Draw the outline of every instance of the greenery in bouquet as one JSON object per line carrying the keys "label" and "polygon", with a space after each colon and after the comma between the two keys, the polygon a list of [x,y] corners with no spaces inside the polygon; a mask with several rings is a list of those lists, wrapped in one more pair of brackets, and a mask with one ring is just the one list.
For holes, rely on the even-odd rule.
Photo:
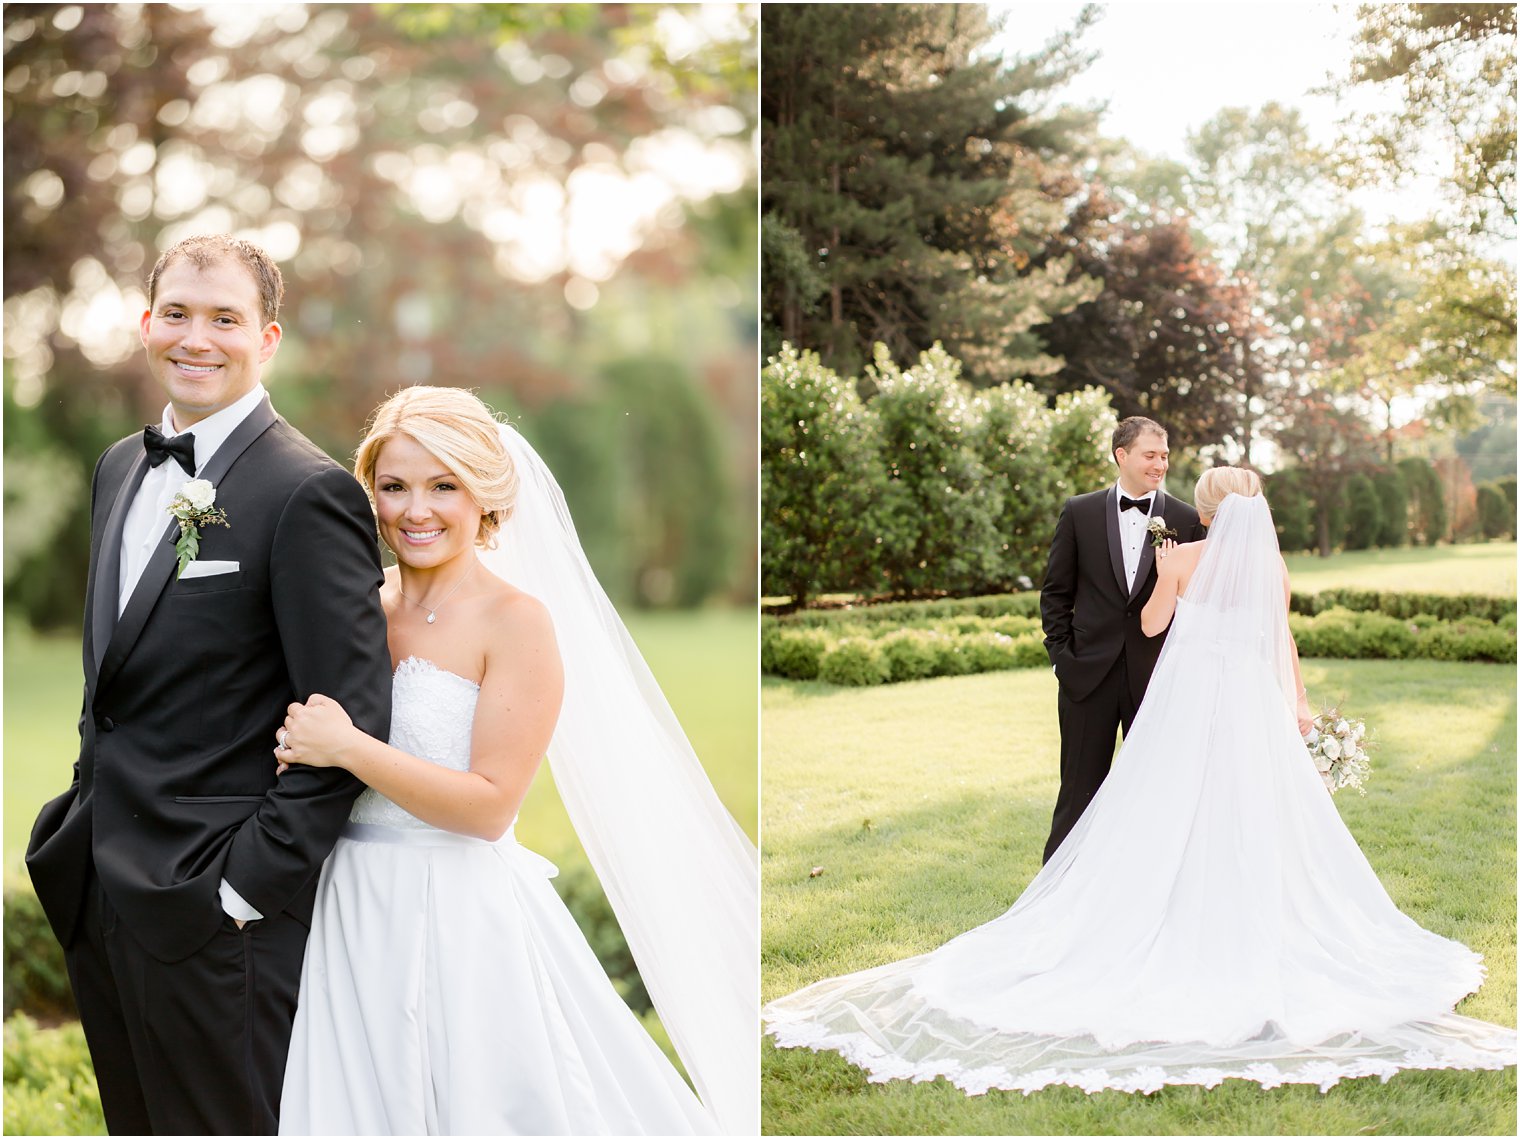
{"label": "greenery in bouquet", "polygon": [[1311,730],[1306,740],[1310,755],[1328,791],[1333,794],[1344,787],[1352,787],[1365,796],[1364,784],[1371,771],[1367,749],[1369,742],[1364,721],[1342,717],[1338,707],[1331,707],[1321,712],[1314,718]]}

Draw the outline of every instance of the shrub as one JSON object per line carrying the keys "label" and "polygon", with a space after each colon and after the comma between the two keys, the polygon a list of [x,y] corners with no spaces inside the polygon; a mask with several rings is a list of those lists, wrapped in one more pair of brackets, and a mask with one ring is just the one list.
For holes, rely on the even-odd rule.
{"label": "shrub", "polygon": [[869,686],[886,682],[890,676],[889,666],[875,642],[867,638],[856,637],[843,639],[822,654],[818,670],[818,679],[828,683],[845,686]]}
{"label": "shrub", "polygon": [[854,383],[823,366],[815,354],[784,345],[761,373],[762,591],[790,596],[799,603],[822,591],[865,588],[874,578],[875,541],[874,502],[879,495],[878,454],[874,421],[856,393]]}
{"label": "shrub", "polygon": [[866,371],[877,392],[869,405],[878,425],[886,487],[881,497],[878,557],[886,588],[899,596],[938,590],[967,592],[997,578],[1002,540],[996,524],[1003,511],[1004,487],[990,478],[970,439],[977,422],[968,387],[960,379],[960,364],[937,343],[906,371],[899,369],[883,345],[877,345],[875,363]]}
{"label": "shrub", "polygon": [[1267,478],[1265,489],[1278,535],[1280,549],[1286,553],[1311,549],[1314,542],[1314,522],[1312,504],[1306,492],[1300,472],[1290,468]]}
{"label": "shrub", "polygon": [[1331,608],[1343,608],[1359,612],[1381,612],[1392,617],[1407,619],[1421,613],[1430,614],[1443,620],[1456,620],[1469,617],[1495,622],[1515,609],[1515,599],[1476,594],[1435,594],[1349,589],[1332,589],[1313,594],[1293,593],[1291,607],[1294,612],[1312,615]]}
{"label": "shrub", "polygon": [[1432,464],[1424,458],[1412,457],[1399,461],[1397,468],[1403,483],[1410,509],[1410,536],[1412,544],[1431,546],[1445,536],[1447,515],[1443,490],[1440,478]]}
{"label": "shrub", "polygon": [[1434,660],[1457,661],[1488,661],[1513,664],[1516,660],[1516,640],[1513,632],[1504,630],[1492,624],[1466,621],[1451,623],[1437,623],[1420,630],[1421,655]]}
{"label": "shrub", "polygon": [[888,668],[888,678],[893,682],[898,682],[926,678],[934,675],[937,657],[931,634],[919,629],[900,629],[883,636],[879,643],[880,653]]}
{"label": "shrub", "polygon": [[1408,541],[1409,525],[1409,502],[1403,481],[1395,469],[1387,468],[1376,473],[1372,478],[1381,508],[1381,526],[1374,544],[1379,547],[1396,548],[1404,545]]}
{"label": "shrub", "polygon": [[1382,516],[1380,500],[1372,480],[1365,475],[1360,473],[1349,476],[1345,488],[1345,518],[1344,545],[1346,550],[1364,550],[1372,547],[1382,529]]}
{"label": "shrub", "polygon": [[4,887],[4,1012],[7,1017],[18,1010],[46,1018],[77,1017],[62,949],[53,933],[30,883],[20,876],[7,874]]}
{"label": "shrub", "polygon": [[6,1018],[4,1034],[4,1133],[10,1135],[106,1135],[106,1130],[95,1075],[80,1025],[74,1021],[57,1028],[41,1028],[28,1015],[21,1013]]}
{"label": "shrub", "polygon": [[776,637],[771,651],[772,669],[775,675],[797,680],[812,680],[818,677],[821,657],[830,645],[830,638],[822,632],[807,630],[782,630]]}
{"label": "shrub", "polygon": [[1021,575],[1033,580],[1042,576],[1054,519],[1058,516],[1062,499],[1056,485],[1061,473],[1049,454],[1050,416],[1044,396],[1030,384],[1018,381],[980,392],[972,402],[977,423],[971,438],[988,477],[1002,488],[1001,510],[995,521],[998,545],[997,583],[1010,588]]}
{"label": "shrub", "polygon": [[1476,489],[1476,502],[1479,525],[1483,537],[1488,540],[1514,536],[1514,513],[1503,492],[1495,484],[1483,484]]}
{"label": "shrub", "polygon": [[[762,666],[772,675],[789,675],[784,668],[837,685],[863,685],[1011,669],[1049,667],[1038,620],[1007,612],[1009,597],[993,597],[869,606],[827,612],[803,612],[762,622]],[[1467,595],[1453,596],[1338,590],[1294,597],[1289,622],[1303,656],[1354,659],[1515,660],[1517,613],[1513,599]]]}

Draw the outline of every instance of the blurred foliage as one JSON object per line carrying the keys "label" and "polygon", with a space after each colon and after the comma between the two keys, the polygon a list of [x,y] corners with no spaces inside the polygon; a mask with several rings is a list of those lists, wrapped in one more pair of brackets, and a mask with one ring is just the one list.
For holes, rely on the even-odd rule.
{"label": "blurred foliage", "polygon": [[[142,281],[160,249],[193,232],[232,231],[269,247],[286,274],[285,344],[266,378],[278,409],[340,461],[352,454],[369,411],[388,393],[415,381],[470,385],[534,436],[542,419],[560,453],[611,458],[557,470],[592,557],[614,598],[660,605],[752,596],[754,438],[756,11],[737,5],[288,5],[284,7],[43,4],[5,7],[5,429],[8,530],[25,534],[21,555],[6,554],[7,603],[44,626],[77,623],[87,557],[84,486],[102,446],[158,414],[163,402],[137,357],[136,319],[145,304]],[[679,435],[685,441],[681,478],[640,458]],[[664,377],[629,397],[640,369]],[[37,525],[40,487],[52,486],[45,524]]]}
{"label": "blurred foliage", "polygon": [[8,1135],[107,1135],[96,1079],[81,1026],[73,1021],[56,1028],[42,1027],[24,1012],[6,1018],[4,1029],[4,1133]]}
{"label": "blurred foliage", "polygon": [[20,872],[6,873],[4,886],[4,1014],[6,1018],[19,1011],[50,1020],[77,1016],[62,947],[53,933],[29,880]]}

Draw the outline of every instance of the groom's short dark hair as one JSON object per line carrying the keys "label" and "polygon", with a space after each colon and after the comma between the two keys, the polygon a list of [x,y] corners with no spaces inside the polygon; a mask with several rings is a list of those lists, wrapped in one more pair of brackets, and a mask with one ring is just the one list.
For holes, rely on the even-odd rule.
{"label": "groom's short dark hair", "polygon": [[284,290],[281,271],[267,252],[254,243],[224,234],[195,235],[182,240],[164,252],[153,267],[147,282],[149,306],[154,304],[159,279],[170,264],[179,259],[187,260],[200,271],[220,261],[231,260],[241,264],[251,276],[259,292],[261,327],[277,320]]}
{"label": "groom's short dark hair", "polygon": [[1132,416],[1124,419],[1118,424],[1111,437],[1111,457],[1115,456],[1118,449],[1130,450],[1139,435],[1149,432],[1160,435],[1163,440],[1167,440],[1167,432],[1160,424],[1148,418],[1139,416]]}

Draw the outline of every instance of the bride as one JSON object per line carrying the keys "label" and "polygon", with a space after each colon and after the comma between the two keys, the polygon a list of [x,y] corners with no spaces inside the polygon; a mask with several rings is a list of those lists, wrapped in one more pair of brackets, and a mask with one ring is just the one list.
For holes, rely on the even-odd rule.
{"label": "bride", "polygon": [[927,954],[814,984],[768,1004],[762,1014],[778,1045],[837,1051],[878,1080],[946,1078],[970,1095],[998,1088],[1030,1092],[1053,1084],[1148,1093],[1168,1084],[1214,1085],[1235,1076],[1264,1086],[1307,1082],[1325,1091],[1343,1078],[1391,1074],[1409,1068],[1500,1068],[1515,1063],[1515,1030],[1456,1015],[1452,1008],[1483,981],[1481,958],[1461,944],[1426,931],[1395,907],[1338,815],[1300,736],[1303,687],[1285,613],[1289,589],[1268,506],[1255,473],[1227,466],[1204,473],[1194,498],[1209,535],[1201,542],[1159,550],[1158,586],[1141,619],[1150,636],[1173,624],[1142,706],[1107,779],[1071,833],[1007,913]]}
{"label": "bride", "polygon": [[[337,702],[320,695],[290,707],[274,753],[282,764],[341,765],[367,784],[321,874],[282,1095],[280,1129],[285,1134],[678,1134],[757,1131],[755,1012],[757,882],[753,848],[720,803],[667,704],[586,562],[557,484],[534,450],[467,390],[420,386],[403,390],[379,407],[356,457],[356,472],[374,503],[381,537],[399,559],[381,590],[395,672],[389,744],[357,730]],[[571,819],[612,904],[646,986],[701,1097],[700,1102],[621,999],[550,884],[554,866],[516,844],[512,823],[545,754]]]}

